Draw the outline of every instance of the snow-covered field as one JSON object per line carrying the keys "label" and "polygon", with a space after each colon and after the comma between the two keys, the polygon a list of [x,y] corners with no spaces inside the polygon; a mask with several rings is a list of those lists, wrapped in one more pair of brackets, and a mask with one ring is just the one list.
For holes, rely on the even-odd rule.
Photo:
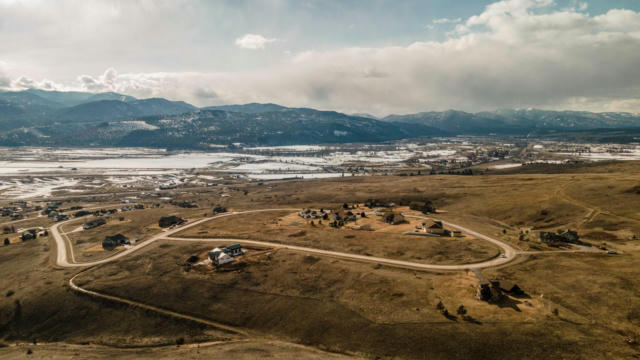
{"label": "snow-covered field", "polygon": [[558,155],[572,156],[591,161],[621,160],[623,161],[634,160],[640,160],[640,150],[636,149],[635,151],[623,152],[591,152],[569,153],[558,153]]}
{"label": "snow-covered field", "polygon": [[12,182],[4,182],[0,183],[0,190],[5,190],[1,193],[3,197],[17,199],[24,199],[34,197],[50,196],[53,190],[68,188],[72,187],[78,184],[78,180],[71,178],[37,178]]}
{"label": "snow-covered field", "polygon": [[[251,150],[263,150],[268,152],[260,155],[255,154],[224,152],[191,152],[169,153],[163,150],[147,149],[53,149],[32,148],[20,149],[0,148],[0,175],[9,175],[47,173],[69,174],[72,170],[75,174],[128,175],[129,171],[141,175],[159,175],[168,170],[179,170],[212,168],[220,170],[244,172],[295,171],[321,171],[323,166],[338,166],[350,163],[372,163],[389,164],[402,162],[416,156],[430,157],[435,156],[441,157],[455,154],[455,151],[448,150],[423,153],[419,151],[408,150],[406,147],[395,150],[367,150],[346,152],[335,149],[320,156],[305,155],[301,156],[291,156],[290,152],[304,152],[328,149],[320,146],[287,146],[285,147],[271,147],[251,148]],[[278,156],[278,150],[286,150],[289,155]]]}
{"label": "snow-covered field", "polygon": [[[286,174],[249,174],[248,177],[252,179],[263,180],[269,180],[288,179],[292,178],[307,179],[316,179],[327,178],[342,177],[342,173],[288,173]],[[349,174],[344,176],[350,176]]]}
{"label": "snow-covered field", "polygon": [[[296,178],[322,178],[350,176],[351,172],[372,173],[411,169],[434,169],[438,171],[453,170],[472,165],[485,164],[492,169],[506,169],[537,162],[561,163],[578,158],[587,161],[614,160],[640,160],[640,147],[610,145],[597,147],[586,144],[547,143],[533,146],[540,155],[536,158],[521,159],[509,153],[511,145],[497,141],[493,143],[476,142],[472,139],[442,139],[429,143],[365,144],[272,146],[244,148],[239,144],[232,150],[216,146],[219,151],[168,151],[160,149],[130,148],[81,149],[73,148],[0,148],[0,197],[12,198],[43,197],[60,190],[77,193],[104,186],[119,188],[170,189],[176,187],[214,186],[231,177],[264,180]],[[553,160],[545,160],[544,152],[554,152]],[[133,121],[126,126],[145,126]]]}

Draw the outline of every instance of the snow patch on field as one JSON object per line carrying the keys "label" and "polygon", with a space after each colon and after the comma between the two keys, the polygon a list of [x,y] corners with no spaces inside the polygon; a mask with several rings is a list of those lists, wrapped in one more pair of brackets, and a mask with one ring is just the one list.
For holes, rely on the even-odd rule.
{"label": "snow patch on field", "polygon": [[523,165],[521,164],[517,164],[514,163],[510,164],[504,164],[494,165],[489,168],[496,169],[505,169],[519,167]]}
{"label": "snow patch on field", "polygon": [[79,181],[72,178],[35,178],[30,181],[14,181],[10,188],[5,187],[5,190],[2,194],[3,197],[15,199],[23,199],[37,197],[50,196],[54,190],[59,190],[77,185]]}
{"label": "snow patch on field", "polygon": [[558,153],[558,155],[573,156],[584,159],[587,159],[591,161],[621,160],[640,160],[640,150],[636,149],[628,152],[621,152],[617,153],[609,152],[592,152],[570,153]]}
{"label": "snow patch on field", "polygon": [[123,121],[114,123],[110,123],[110,126],[114,126],[122,129],[129,130],[156,130],[160,128],[156,126],[149,124],[144,121],[135,120],[132,120],[128,121]]}
{"label": "snow patch on field", "polygon": [[290,146],[274,146],[245,148],[246,150],[263,151],[272,151],[276,152],[281,151],[285,152],[292,151],[321,151],[327,148],[323,146],[311,145],[292,145]]}
{"label": "snow patch on field", "polygon": [[305,179],[316,179],[329,178],[340,177],[343,175],[340,173],[314,173],[310,174],[294,173],[290,173],[286,174],[249,174],[248,177],[252,179],[263,180],[273,180],[294,178]]}
{"label": "snow patch on field", "polygon": [[252,163],[239,165],[229,169],[228,171],[236,172],[257,173],[262,173],[270,171],[317,171],[322,169],[320,167],[314,166],[298,164],[294,163],[272,162],[263,162],[259,163]]}

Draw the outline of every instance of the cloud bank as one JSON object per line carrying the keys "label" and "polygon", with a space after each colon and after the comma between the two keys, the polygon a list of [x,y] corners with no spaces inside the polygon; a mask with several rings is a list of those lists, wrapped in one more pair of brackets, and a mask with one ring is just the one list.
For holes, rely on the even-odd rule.
{"label": "cloud bank", "polygon": [[[161,96],[193,102],[198,105],[256,102],[273,102],[291,106],[307,106],[351,112],[367,112],[376,114],[403,113],[431,110],[459,109],[471,111],[530,107],[600,111],[623,111],[640,112],[640,13],[622,9],[614,9],[597,16],[591,16],[579,2],[572,8],[558,9],[552,0],[507,0],[493,3],[480,13],[465,19],[452,19],[447,24],[457,24],[447,38],[441,41],[420,41],[400,46],[338,48],[320,51],[314,50],[295,52],[278,64],[245,71],[118,73],[113,68],[98,76],[81,75],[76,82],[62,84],[19,78],[10,82],[12,88],[37,87],[76,89],[91,91],[116,91],[139,97]],[[275,40],[251,33],[236,39],[236,45],[244,49],[256,50]],[[8,83],[0,71],[0,85]]]}

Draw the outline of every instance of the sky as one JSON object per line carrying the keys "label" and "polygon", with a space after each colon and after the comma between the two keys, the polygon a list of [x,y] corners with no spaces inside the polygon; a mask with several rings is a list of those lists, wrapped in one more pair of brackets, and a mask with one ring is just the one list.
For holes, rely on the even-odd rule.
{"label": "sky", "polygon": [[33,88],[68,91],[119,92],[140,98],[157,97],[186,101],[199,106],[259,102],[379,115],[448,110],[478,111],[511,108],[640,112],[640,0],[513,0],[493,1],[471,0],[336,0],[314,1],[298,0],[230,1],[145,0],[0,0],[0,90],[18,90]]}

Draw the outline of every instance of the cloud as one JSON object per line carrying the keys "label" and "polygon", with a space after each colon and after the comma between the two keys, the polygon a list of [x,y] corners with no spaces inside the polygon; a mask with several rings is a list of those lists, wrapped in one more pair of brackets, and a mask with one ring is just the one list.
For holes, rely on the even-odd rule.
{"label": "cloud", "polygon": [[[26,77],[22,76],[10,81],[8,85],[5,85],[5,89],[14,91],[17,90],[22,90],[32,88],[47,90],[61,90],[65,89],[65,85],[58,84],[50,80],[44,79],[39,81]],[[0,75],[0,88],[2,88],[2,80]]]}
{"label": "cloud", "polygon": [[462,21],[462,18],[457,18],[453,19],[447,18],[440,18],[438,19],[434,19],[432,23],[435,24],[439,24],[458,23]]}
{"label": "cloud", "polygon": [[[188,101],[198,105],[213,105],[229,103],[274,102],[290,106],[306,106],[350,112],[366,112],[378,115],[435,110],[457,109],[470,111],[529,107],[602,111],[640,111],[640,72],[636,70],[640,61],[640,13],[629,10],[615,9],[596,16],[581,12],[574,8],[560,9],[549,0],[506,0],[490,4],[482,12],[456,23],[458,30],[442,41],[419,41],[407,45],[372,47],[347,47],[324,50],[294,52],[281,62],[250,70],[175,72],[120,73],[111,68],[98,76],[82,75],[77,82],[47,85],[58,88],[121,92],[142,98],[156,96]],[[39,87],[47,83],[23,79],[12,83]],[[248,48],[258,49],[266,43],[257,41]]]}
{"label": "cloud", "polygon": [[273,38],[265,38],[264,36],[257,34],[245,34],[245,35],[235,40],[235,45],[241,48],[246,49],[255,50],[264,49],[266,44],[277,41],[277,39]]}
{"label": "cloud", "polygon": [[97,77],[93,77],[89,75],[81,75],[77,78],[81,84],[82,90],[93,92],[115,91],[117,87],[116,81],[118,76],[117,71],[113,68],[108,68],[103,74]]}

